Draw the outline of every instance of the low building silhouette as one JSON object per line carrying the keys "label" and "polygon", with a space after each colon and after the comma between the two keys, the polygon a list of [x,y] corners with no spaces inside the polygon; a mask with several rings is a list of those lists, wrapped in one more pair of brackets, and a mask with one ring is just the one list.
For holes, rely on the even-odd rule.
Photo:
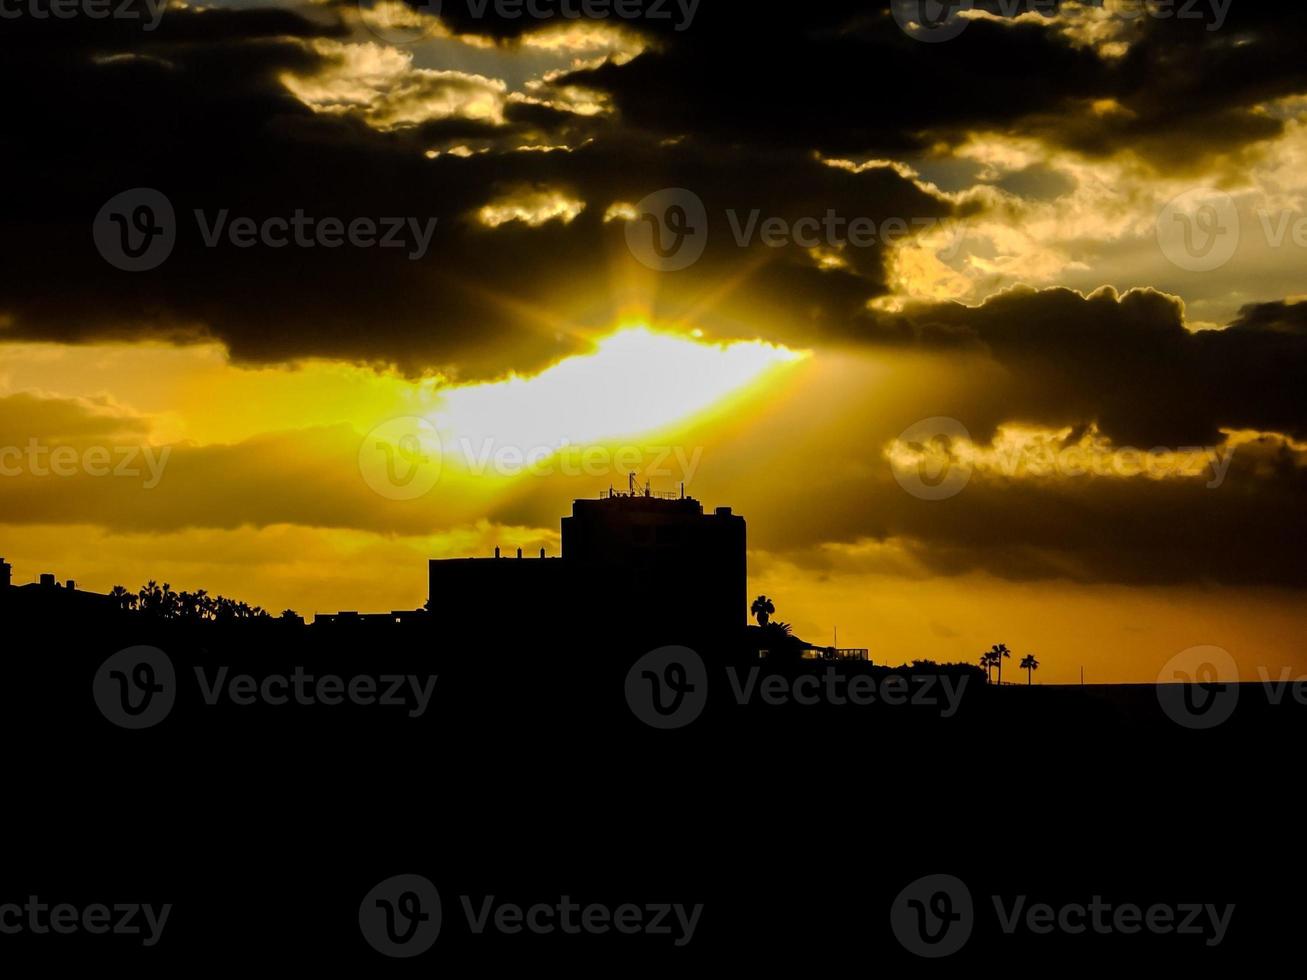
{"label": "low building silhouette", "polygon": [[497,548],[494,557],[430,561],[428,609],[441,628],[465,635],[490,634],[518,623],[553,624],[562,630],[583,633],[588,643],[599,629],[621,629],[624,637],[641,636],[654,643],[737,642],[748,622],[746,522],[725,506],[706,514],[701,503],[692,497],[658,494],[646,489],[575,500],[571,516],[562,519],[562,556],[507,557]]}
{"label": "low building silhouette", "polygon": [[73,579],[60,583],[53,573],[41,573],[38,582],[14,585],[12,565],[0,557],[0,606],[21,608],[28,614],[47,616],[82,615],[108,613],[115,608],[113,600],[107,595],[77,589]]}
{"label": "low building silhouette", "polygon": [[[525,556],[520,548],[510,557],[496,547],[494,557],[429,561],[429,601],[426,609],[371,613],[351,611],[316,615],[312,626],[331,634],[432,628],[447,641],[466,649],[507,648],[528,653],[533,643],[556,650],[570,645],[596,652],[618,642],[647,646],[678,644],[739,648],[748,644],[747,542],[745,520],[726,506],[707,512],[695,498],[632,488],[629,492],[573,501],[572,514],[561,519],[562,556]],[[117,597],[78,590],[72,580],[61,584],[52,573],[42,574],[38,582],[14,586],[11,566],[0,558],[0,609],[50,622],[72,614],[85,624],[111,617],[146,615],[142,610],[129,614]],[[301,617],[281,617],[278,626],[303,625]]]}

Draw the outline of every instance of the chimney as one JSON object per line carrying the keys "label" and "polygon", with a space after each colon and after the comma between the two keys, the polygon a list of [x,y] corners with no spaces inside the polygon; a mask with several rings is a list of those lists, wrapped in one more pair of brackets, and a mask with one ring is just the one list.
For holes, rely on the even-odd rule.
{"label": "chimney", "polygon": [[70,579],[66,581],[65,586],[66,590],[71,591],[75,591],[75,584],[74,580]]}
{"label": "chimney", "polygon": [[523,556],[523,550],[520,546],[517,550],[517,558],[522,560]]}
{"label": "chimney", "polygon": [[7,588],[12,585],[12,566],[0,557],[0,589]]}
{"label": "chimney", "polygon": [[50,573],[42,573],[39,578],[39,582],[42,587],[56,587],[56,580],[54,574]]}
{"label": "chimney", "polygon": [[501,556],[501,550],[499,546],[496,546],[494,556],[498,560]]}
{"label": "chimney", "polygon": [[539,557],[542,559],[546,558],[545,557],[545,548],[541,547]]}

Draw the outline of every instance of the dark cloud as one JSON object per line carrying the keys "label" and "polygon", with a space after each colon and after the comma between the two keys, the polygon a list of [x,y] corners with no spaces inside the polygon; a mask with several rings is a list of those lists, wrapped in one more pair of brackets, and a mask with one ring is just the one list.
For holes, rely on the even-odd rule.
{"label": "dark cloud", "polygon": [[[883,6],[844,2],[773,12],[704,1],[687,31],[659,21],[621,22],[649,36],[653,46],[633,61],[575,72],[558,81],[607,92],[616,115],[584,116],[547,102],[508,102],[502,125],[459,115],[380,132],[349,111],[315,113],[285,89],[283,75],[311,76],[339,62],[309,40],[347,37],[346,4],[323,6],[313,18],[282,10],[169,10],[154,33],[121,22],[20,22],[5,34],[0,77],[14,96],[0,144],[24,177],[0,190],[8,230],[0,249],[9,280],[0,302],[8,337],[80,341],[106,336],[211,336],[222,340],[238,359],[275,360],[320,355],[477,377],[535,369],[585,346],[590,332],[610,327],[621,283],[643,273],[626,250],[622,221],[603,221],[610,203],[636,201],[659,187],[686,186],[706,201],[712,229],[707,255],[689,271],[648,276],[653,314],[671,323],[688,314],[715,335],[765,334],[803,343],[856,337],[865,304],[886,292],[883,244],[843,252],[844,268],[825,268],[803,247],[737,246],[725,213],[766,217],[935,218],[952,210],[888,168],[852,174],[823,165],[814,154],[866,156],[917,151],[941,135],[988,127],[1033,131],[1092,153],[1160,137],[1173,153],[1189,138],[1237,139],[1240,131],[1222,112],[1247,113],[1262,136],[1280,125],[1251,104],[1302,85],[1298,64],[1280,56],[1283,22],[1237,10],[1219,33],[1185,21],[1143,21],[1132,52],[1118,64],[1072,46],[1045,24],[978,21],[948,44],[924,44],[904,35]],[[439,219],[429,252],[409,262],[403,250],[204,247],[193,211],[256,219],[290,217]],[[181,218],[177,247],[164,266],[150,273],[119,273],[96,254],[89,231],[92,218],[111,195],[141,185],[165,192]],[[555,189],[587,204],[572,224],[478,226],[471,216],[485,203],[524,187]],[[523,18],[493,24],[455,2],[443,14],[458,30],[497,37],[507,46],[540,23]],[[1124,100],[1135,122],[1099,121],[1090,129],[1099,147],[1076,135],[1086,114],[1066,109],[1103,96]],[[458,143],[490,151],[465,158],[423,155]],[[919,328],[941,335],[964,328],[943,315]],[[1229,69],[1214,86],[1197,70],[1214,59]],[[568,146],[573,152],[514,153],[518,145]],[[1058,186],[1031,172],[1032,193],[1056,194]]]}
{"label": "dark cloud", "polygon": [[1223,428],[1277,432],[1307,438],[1307,402],[1297,381],[1307,372],[1307,331],[1297,319],[1286,320],[1296,309],[1278,304],[1250,308],[1229,329],[1194,332],[1185,327],[1181,301],[1151,290],[1135,290],[1120,296],[1106,289],[1087,297],[1067,289],[1015,289],[993,297],[977,307],[949,304],[923,306],[870,319],[863,337],[870,343],[979,351],[1012,375],[1000,398],[981,408],[975,421],[987,436],[1003,421],[1028,421],[1057,426],[1096,423],[1117,442],[1141,447],[1214,444]]}
{"label": "dark cloud", "polygon": [[[623,67],[608,65],[573,77],[611,93],[627,121],[652,131],[708,133],[724,141],[805,146],[831,154],[898,155],[927,151],[981,129],[1034,136],[1092,157],[1132,151],[1166,172],[1196,170],[1218,157],[1281,134],[1284,122],[1260,109],[1263,103],[1307,91],[1307,68],[1300,56],[1300,40],[1307,28],[1307,12],[1284,5],[1231,4],[1219,15],[1211,3],[1157,5],[1172,16],[1124,15],[1142,5],[1069,1],[1026,4],[976,3],[997,19],[973,21],[962,34],[944,43],[926,43],[907,37],[888,13],[888,4],[824,3],[816,12],[740,15],[736,8],[705,3],[692,29]],[[1124,57],[1105,57],[1057,27],[1082,21],[1092,9],[1118,11],[1113,21],[1130,47]],[[1091,112],[1093,102],[1118,102],[1121,112]],[[1041,17],[1015,17],[1036,10]]]}
{"label": "dark cloud", "polygon": [[795,146],[835,155],[900,155],[927,149],[940,131],[1007,126],[1032,113],[1054,110],[1067,99],[1093,89],[1106,70],[1089,51],[1073,51],[1037,25],[1010,26],[979,20],[953,41],[933,44],[914,40],[901,30],[884,4],[845,3],[815,5],[810,10],[775,13],[763,7],[743,16],[732,6],[704,3],[693,30],[621,67],[609,65],[572,76],[574,80],[611,92],[626,121],[643,128],[673,134],[690,132],[734,143]]}
{"label": "dark cloud", "polygon": [[1291,348],[1302,342],[1302,338],[1307,335],[1307,303],[1278,301],[1246,305],[1231,326],[1232,330],[1239,331],[1241,335],[1254,332],[1285,335],[1281,342],[1286,348]]}
{"label": "dark cloud", "polygon": [[[1286,302],[1251,305],[1224,331],[1190,332],[1177,300],[1150,290],[1085,297],[1064,289],[1010,291],[975,307],[939,303],[886,314],[867,307],[887,291],[884,242],[842,251],[836,264],[797,244],[736,243],[728,217],[936,219],[954,208],[887,166],[856,172],[825,165],[819,157],[881,158],[931,152],[981,128],[1034,137],[1096,157],[1134,151],[1165,173],[1195,171],[1283,130],[1261,103],[1307,90],[1303,10],[1235,3],[1221,31],[1203,21],[1141,20],[1120,60],[1074,46],[1048,22],[977,22],[948,44],[921,44],[901,32],[882,5],[848,1],[772,8],[704,0],[688,31],[655,20],[631,24],[651,45],[630,63],[581,68],[504,107],[503,124],[459,115],[381,130],[348,108],[316,113],[288,91],[283,76],[309,77],[339,63],[321,43],[350,37],[346,4],[322,5],[314,17],[281,10],[170,10],[154,33],[128,23],[5,21],[0,61],[7,106],[0,144],[12,176],[0,189],[0,337],[77,343],[109,337],[218,337],[238,359],[261,362],[320,356],[482,377],[541,368],[609,329],[618,310],[644,304],[659,322],[685,321],[715,337],[762,337],[882,360],[890,373],[840,377],[785,411],[759,411],[756,436],[725,445],[706,432],[705,497],[727,498],[755,519],[761,546],[802,554],[827,541],[891,541],[931,571],[1137,582],[1201,581],[1306,583],[1298,555],[1304,475],[1296,453],[1274,438],[1240,450],[1224,488],[1209,491],[1200,481],[1018,481],[980,475],[955,502],[925,505],[894,485],[880,450],[909,423],[936,414],[960,418],[983,444],[1006,422],[1100,430],[1120,446],[1217,446],[1228,428],[1306,436],[1307,315]],[[445,518],[425,512],[396,527],[358,480],[334,494],[320,491],[353,463],[359,433],[341,428],[277,434],[231,447],[178,447],[152,511],[141,511],[138,486],[81,479],[6,484],[6,507],[36,521],[85,512],[92,496],[107,524],[173,527],[290,521],[421,533]],[[252,218],[438,218],[430,249],[419,262],[387,249],[205,248],[192,211]],[[689,188],[709,212],[708,248],[693,268],[663,275],[637,264],[608,208],[665,187]],[[109,197],[134,186],[163,190],[181,219],[176,250],[158,270],[126,274],[105,263],[92,242],[91,221]],[[104,407],[9,402],[14,443],[30,430],[61,438],[145,438],[137,424]],[[493,201],[552,191],[587,205],[571,223],[481,225],[476,210]],[[510,57],[530,20],[486,21],[447,1],[444,18],[459,31],[497,38]],[[560,487],[537,484],[491,517],[551,526]],[[1066,191],[1065,178],[1038,168],[1007,178],[1008,188],[1043,199]],[[758,446],[784,446],[803,481],[751,490],[777,463]],[[612,115],[570,112],[562,87],[591,88],[611,100]],[[221,479],[231,501],[202,513],[196,502]],[[1115,100],[1123,112],[1090,113],[1096,100]],[[481,153],[427,157],[461,144]],[[564,147],[556,152],[518,152],[522,144]],[[451,78],[442,91],[479,84]]]}
{"label": "dark cloud", "polygon": [[[240,359],[279,360],[313,355],[398,364],[411,371],[438,369],[468,377],[538,368],[585,345],[587,331],[610,328],[616,304],[608,282],[642,272],[626,249],[623,223],[603,221],[612,202],[634,202],[664,185],[688,187],[705,199],[712,217],[712,244],[700,264],[651,288],[656,315],[672,319],[695,309],[738,324],[760,314],[838,334],[867,300],[885,291],[880,247],[850,257],[851,272],[822,273],[804,249],[735,245],[724,215],[729,208],[793,219],[834,209],[849,216],[941,216],[950,209],[889,169],[853,174],[824,166],[806,151],[779,148],[738,156],[696,139],[673,144],[607,122],[541,106],[511,105],[503,127],[457,117],[383,133],[347,113],[315,113],[285,90],[282,74],[311,75],[330,60],[301,40],[339,30],[300,20],[215,16],[212,37],[201,29],[211,15],[180,11],[132,49],[150,57],[96,62],[102,44],[79,37],[80,57],[67,57],[51,70],[32,57],[4,63],[0,74],[26,94],[5,138],[26,176],[0,191],[10,230],[0,245],[0,258],[10,275],[0,306],[11,320],[6,336],[67,341],[146,335],[217,337]],[[194,211],[256,219],[289,218],[297,209],[316,219],[399,218],[439,221],[427,255],[410,262],[409,249],[205,247]],[[179,218],[176,248],[164,264],[150,272],[123,273],[101,259],[90,236],[91,220],[110,196],[132,187],[156,187],[169,198]],[[480,226],[472,217],[480,206],[523,187],[552,188],[586,202],[586,210],[571,224]],[[494,153],[426,158],[431,145],[494,135]],[[573,153],[506,152],[506,146],[563,140]]]}
{"label": "dark cloud", "polygon": [[1209,476],[1160,480],[1095,476],[1043,480],[976,473],[958,497],[936,502],[913,499],[888,478],[863,483],[856,501],[837,485],[825,495],[821,529],[807,526],[803,542],[788,529],[777,547],[791,552],[800,563],[813,568],[859,568],[857,553],[813,549],[811,540],[879,542],[880,548],[869,548],[860,560],[865,569],[911,575],[956,575],[981,572],[1016,581],[1059,579],[1077,582],[1143,585],[1254,585],[1307,586],[1307,565],[1302,562],[1301,504],[1307,489],[1307,457],[1270,438],[1237,447],[1220,486]]}

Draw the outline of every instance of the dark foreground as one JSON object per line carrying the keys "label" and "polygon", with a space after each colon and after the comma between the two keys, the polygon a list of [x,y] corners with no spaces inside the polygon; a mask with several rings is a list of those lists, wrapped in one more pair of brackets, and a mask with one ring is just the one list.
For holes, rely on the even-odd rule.
{"label": "dark foreground", "polygon": [[[0,962],[81,960],[163,973],[188,965],[429,973],[554,964],[585,973],[696,967],[963,971],[1138,962],[1233,967],[1267,959],[1299,922],[1298,787],[1306,710],[1287,691],[1278,705],[1261,686],[1164,692],[1142,688],[985,687],[972,673],[769,665],[697,651],[703,666],[654,658],[613,636],[560,639],[541,627],[534,642],[500,650],[414,628],[392,633],[51,623],[9,621],[4,631],[5,873],[0,878]],[[142,675],[137,653],[105,665],[114,652],[144,644],[163,652],[174,673],[163,717],[115,712],[120,691],[140,710],[137,681],[165,686],[162,670]],[[1175,712],[1201,725],[1217,710],[1229,718],[1206,730],[1177,722]]]}

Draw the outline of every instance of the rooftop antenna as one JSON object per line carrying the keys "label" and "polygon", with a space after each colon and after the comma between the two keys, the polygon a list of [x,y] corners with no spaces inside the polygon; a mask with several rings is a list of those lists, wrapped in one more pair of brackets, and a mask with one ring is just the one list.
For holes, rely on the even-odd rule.
{"label": "rooftop antenna", "polygon": [[683,500],[685,496],[685,485],[683,480],[680,485],[680,496]]}
{"label": "rooftop antenna", "polygon": [[628,494],[633,497],[636,495],[635,482],[635,472],[628,473]]}
{"label": "rooftop antenna", "polygon": [[651,496],[650,485],[650,480],[647,478],[644,490],[644,496],[647,498]]}

